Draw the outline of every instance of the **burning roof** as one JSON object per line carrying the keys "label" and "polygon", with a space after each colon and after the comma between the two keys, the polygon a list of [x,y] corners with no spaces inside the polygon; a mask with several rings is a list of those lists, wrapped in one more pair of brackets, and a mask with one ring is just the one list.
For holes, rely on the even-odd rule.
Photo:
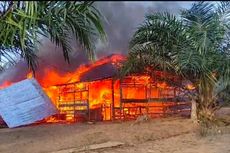
{"label": "burning roof", "polygon": [[89,81],[93,81],[101,79],[103,79],[115,76],[118,72],[118,69],[120,65],[125,59],[125,57],[121,55],[112,54],[112,55],[106,57],[96,62],[98,63],[102,63],[95,66],[94,66],[90,69],[84,73],[80,76],[80,81],[83,82]]}
{"label": "burning roof", "polygon": [[112,63],[108,63],[101,65],[94,68],[88,71],[81,76],[80,79],[81,82],[93,81],[101,79],[103,79],[107,78],[112,77],[117,74],[118,69],[117,69],[116,65],[115,67]]}
{"label": "burning roof", "polygon": [[44,87],[48,87],[54,85],[59,85],[71,83],[81,82],[94,81],[96,80],[108,78],[113,76],[117,74],[119,66],[125,61],[126,57],[120,54],[113,54],[109,56],[107,56],[89,64],[83,64],[77,68],[74,72],[67,73],[64,75],[60,75],[54,71],[52,70],[48,71],[46,76],[41,79],[37,78],[39,82]]}

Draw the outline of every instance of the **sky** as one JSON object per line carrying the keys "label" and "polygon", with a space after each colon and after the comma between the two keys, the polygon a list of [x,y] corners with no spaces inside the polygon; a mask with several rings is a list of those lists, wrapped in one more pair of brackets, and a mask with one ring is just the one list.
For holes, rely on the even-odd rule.
{"label": "sky", "polygon": [[175,5],[179,5],[183,7],[184,8],[189,8],[193,2],[194,1],[134,1],[132,2],[128,1],[124,1],[125,4],[132,5],[141,5],[145,7],[151,7],[153,5],[163,4],[167,4],[167,3],[173,6]]}

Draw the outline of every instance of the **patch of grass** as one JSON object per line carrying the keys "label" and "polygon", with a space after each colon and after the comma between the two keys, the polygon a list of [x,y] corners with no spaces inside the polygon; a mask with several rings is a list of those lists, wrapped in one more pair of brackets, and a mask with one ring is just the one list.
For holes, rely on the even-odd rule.
{"label": "patch of grass", "polygon": [[211,127],[207,127],[201,126],[199,129],[199,133],[201,137],[212,136],[220,134],[222,134],[222,133],[221,129],[216,126],[215,128],[215,126]]}
{"label": "patch of grass", "polygon": [[199,132],[200,136],[204,137],[214,135],[221,134],[225,133],[226,129],[229,129],[230,127],[230,116],[221,116],[223,117],[214,118],[216,119],[211,122],[213,123],[209,122],[211,123],[207,126],[208,125],[204,125],[200,124]]}

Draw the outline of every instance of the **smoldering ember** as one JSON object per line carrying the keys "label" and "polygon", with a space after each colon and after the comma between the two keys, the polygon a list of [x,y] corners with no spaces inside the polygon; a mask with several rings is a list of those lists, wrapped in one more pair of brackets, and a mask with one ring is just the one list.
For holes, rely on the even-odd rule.
{"label": "smoldering ember", "polygon": [[229,28],[230,2],[188,2],[184,1],[166,2],[127,2],[55,1],[35,1],[31,2],[23,1],[2,1],[0,7],[0,26],[1,30],[0,39],[0,142],[0,152],[9,153],[33,152],[37,153],[94,152],[133,152],[148,153],[173,152],[177,153],[192,152],[204,153],[202,152],[225,153],[230,152],[230,79]]}

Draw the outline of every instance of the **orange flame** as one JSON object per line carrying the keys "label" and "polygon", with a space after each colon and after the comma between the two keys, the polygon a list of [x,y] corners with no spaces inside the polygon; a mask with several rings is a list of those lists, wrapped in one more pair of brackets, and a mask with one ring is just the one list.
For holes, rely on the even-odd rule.
{"label": "orange flame", "polygon": [[188,84],[187,87],[189,90],[194,90],[195,88],[196,87],[191,84]]}
{"label": "orange flame", "polygon": [[26,78],[28,79],[33,78],[33,74],[34,73],[30,72],[28,73]]}
{"label": "orange flame", "polygon": [[0,89],[2,89],[7,87],[13,84],[12,82],[6,81],[0,86]]}

